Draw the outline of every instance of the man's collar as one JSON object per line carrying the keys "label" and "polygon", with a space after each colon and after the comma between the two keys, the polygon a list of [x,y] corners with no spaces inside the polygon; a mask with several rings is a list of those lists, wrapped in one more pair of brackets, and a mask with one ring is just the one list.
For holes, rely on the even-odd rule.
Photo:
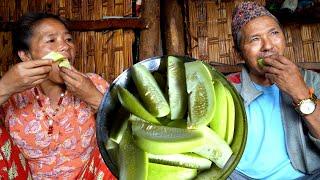
{"label": "man's collar", "polygon": [[260,95],[262,94],[262,91],[257,90],[254,85],[252,81],[246,68],[242,68],[241,77],[242,84],[241,87],[240,94],[243,98],[245,106],[247,106]]}

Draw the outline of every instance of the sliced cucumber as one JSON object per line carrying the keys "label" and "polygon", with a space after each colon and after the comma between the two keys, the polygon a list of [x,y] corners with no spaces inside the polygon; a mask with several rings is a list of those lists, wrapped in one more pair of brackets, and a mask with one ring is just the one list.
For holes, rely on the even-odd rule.
{"label": "sliced cucumber", "polygon": [[130,114],[129,118],[127,119],[132,122],[133,121],[138,121],[147,122],[145,123],[149,122],[133,114]]}
{"label": "sliced cucumber", "polygon": [[71,65],[68,59],[63,59],[63,60],[59,62],[58,66],[60,67],[64,67],[70,69],[71,69]]}
{"label": "sliced cucumber", "polygon": [[110,135],[110,139],[117,143],[118,144],[119,144],[122,138],[124,133],[127,128],[128,124],[128,118],[126,118],[122,123],[120,126],[113,126],[115,127],[111,129]]}
{"label": "sliced cucumber", "polygon": [[153,75],[154,78],[162,91],[163,92],[165,92],[166,86],[167,88],[166,84],[166,81],[162,74],[158,72],[154,72]]}
{"label": "sliced cucumber", "polygon": [[228,108],[227,103],[227,99],[226,95],[225,88],[222,83],[218,80],[216,80],[214,86],[216,98],[216,109],[212,120],[210,123],[210,128],[216,132],[222,139],[224,139],[226,135],[227,125],[227,110]]}
{"label": "sliced cucumber", "polygon": [[138,99],[127,90],[124,88],[120,86],[117,87],[118,93],[118,98],[123,107],[135,115],[145,120],[155,124],[160,124],[160,122],[145,109],[140,103]]}
{"label": "sliced cucumber", "polygon": [[153,163],[149,163],[148,172],[148,180],[190,180],[197,176],[197,169],[186,168],[182,167],[172,166],[160,164]]}
{"label": "sliced cucumber", "polygon": [[61,54],[57,52],[52,51],[43,57],[41,58],[44,59],[52,59],[54,61],[64,61],[62,60],[66,58]]}
{"label": "sliced cucumber", "polygon": [[44,59],[52,59],[55,63],[56,61],[59,62],[58,66],[61,67],[65,67],[69,69],[71,69],[71,66],[69,60],[66,58],[61,54],[57,52],[52,51],[52,52],[49,53],[43,57],[41,58]]}
{"label": "sliced cucumber", "polygon": [[167,72],[168,92],[169,96],[170,112],[170,117],[172,120],[181,119],[183,118],[187,109],[187,94],[186,81],[185,72],[184,61],[178,58],[173,56],[169,56],[167,62]]}
{"label": "sliced cucumber", "polygon": [[118,165],[119,161],[118,162],[119,158],[118,160],[119,156],[119,144],[118,144],[112,140],[111,139],[107,139],[109,140],[105,143],[105,147],[110,158],[113,163],[114,164]]}
{"label": "sliced cucumber", "polygon": [[257,63],[260,68],[262,68],[267,65],[265,63],[264,61],[264,58],[259,58],[258,60],[257,58]]}
{"label": "sliced cucumber", "polygon": [[135,141],[138,147],[149,153],[156,154],[176,154],[181,153],[190,152],[197,147],[202,145],[205,143],[203,135],[200,130],[193,130],[177,128],[172,127],[160,126],[142,122],[136,121],[132,121],[132,129]]}
{"label": "sliced cucumber", "polygon": [[192,153],[186,153],[184,154],[178,154],[162,155],[148,154],[149,162],[161,164],[176,166],[184,167],[188,168],[192,168],[197,169],[201,171],[202,170],[208,169],[210,168],[212,163],[211,161],[196,154]]}
{"label": "sliced cucumber", "polygon": [[231,156],[232,155],[232,151],[229,145],[218,135],[212,130],[208,127],[207,128],[206,126],[201,128],[201,129],[206,140],[206,144],[197,148],[197,149],[193,151],[195,153],[201,156],[209,159],[215,163],[219,168],[223,168]]}
{"label": "sliced cucumber", "polygon": [[147,154],[142,150],[135,145],[133,141],[131,132],[130,128],[127,128],[121,141],[119,147],[119,164],[120,170],[119,179],[122,180],[146,180],[148,176],[148,161]]}
{"label": "sliced cucumber", "polygon": [[227,100],[227,130],[225,139],[228,144],[231,144],[233,140],[234,131],[235,123],[235,108],[234,101],[232,95],[228,89],[226,88],[225,88]]}
{"label": "sliced cucumber", "polygon": [[167,124],[167,126],[172,127],[181,128],[186,129],[187,127],[187,121],[184,119],[180,119],[178,120],[172,121]]}
{"label": "sliced cucumber", "polygon": [[188,128],[197,128],[202,126],[206,126],[213,118],[215,105],[215,95],[212,77],[211,78],[210,70],[200,61],[191,62],[185,63],[186,72],[187,88],[188,96],[189,94],[188,101],[189,99],[188,106],[189,113],[188,120]]}
{"label": "sliced cucumber", "polygon": [[138,92],[145,106],[149,112],[153,115],[157,117],[163,117],[169,114],[170,112],[170,108],[165,98],[156,81],[152,75],[148,70],[146,67],[141,64],[137,63],[139,64],[135,64],[132,68],[132,77],[136,86],[138,90]]}

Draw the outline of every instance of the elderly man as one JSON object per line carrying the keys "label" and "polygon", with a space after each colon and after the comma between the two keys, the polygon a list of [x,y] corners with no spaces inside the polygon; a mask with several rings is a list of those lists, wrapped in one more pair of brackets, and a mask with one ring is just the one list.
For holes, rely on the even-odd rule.
{"label": "elderly man", "polygon": [[236,48],[245,61],[245,64],[241,73],[231,74],[228,78],[234,85],[243,98],[245,104],[248,121],[248,135],[247,142],[244,153],[236,169],[228,179],[294,179],[298,178],[305,179],[320,179],[320,102],[317,97],[320,95],[320,75],[314,72],[302,69],[296,66],[291,60],[284,56],[284,50],[286,45],[284,33],[277,19],[263,7],[253,2],[245,2],[237,6],[233,14],[232,27],[232,34]]}

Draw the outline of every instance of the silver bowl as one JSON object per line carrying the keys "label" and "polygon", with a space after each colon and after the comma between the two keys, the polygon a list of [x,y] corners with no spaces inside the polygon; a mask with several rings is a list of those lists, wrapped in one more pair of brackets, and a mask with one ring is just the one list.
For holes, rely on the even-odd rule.
{"label": "silver bowl", "polygon": [[[117,97],[115,87],[119,85],[128,89],[132,89],[134,86],[131,76],[131,67],[119,75],[110,86],[108,90],[104,95],[102,102],[99,108],[96,120],[96,127],[97,141],[100,152],[104,161],[114,176],[118,178],[119,172],[115,161],[105,147],[105,143],[107,142],[111,128],[115,121],[124,116],[123,111],[120,111],[121,105]],[[239,162],[244,150],[247,134],[247,121],[244,107],[242,99],[233,86],[225,77],[225,76],[213,68],[215,78],[218,78],[230,91],[233,97],[236,111],[235,130],[233,140],[231,144],[231,149],[233,150],[233,154],[223,169],[220,169],[214,165],[209,169],[200,173],[195,179],[226,179],[232,172]],[[152,72],[156,71],[159,72],[166,72],[166,64],[167,56],[162,56],[160,57],[153,57],[140,62],[139,63],[143,65]],[[183,56],[176,56],[185,59],[186,62],[195,61],[195,59]]]}

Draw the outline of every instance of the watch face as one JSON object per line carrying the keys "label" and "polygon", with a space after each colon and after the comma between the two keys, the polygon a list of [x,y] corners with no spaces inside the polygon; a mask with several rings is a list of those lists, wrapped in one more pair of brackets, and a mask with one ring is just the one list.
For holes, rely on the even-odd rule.
{"label": "watch face", "polygon": [[315,109],[316,106],[314,102],[308,99],[309,100],[304,101],[300,106],[299,109],[302,113],[308,115],[306,114],[311,114]]}

